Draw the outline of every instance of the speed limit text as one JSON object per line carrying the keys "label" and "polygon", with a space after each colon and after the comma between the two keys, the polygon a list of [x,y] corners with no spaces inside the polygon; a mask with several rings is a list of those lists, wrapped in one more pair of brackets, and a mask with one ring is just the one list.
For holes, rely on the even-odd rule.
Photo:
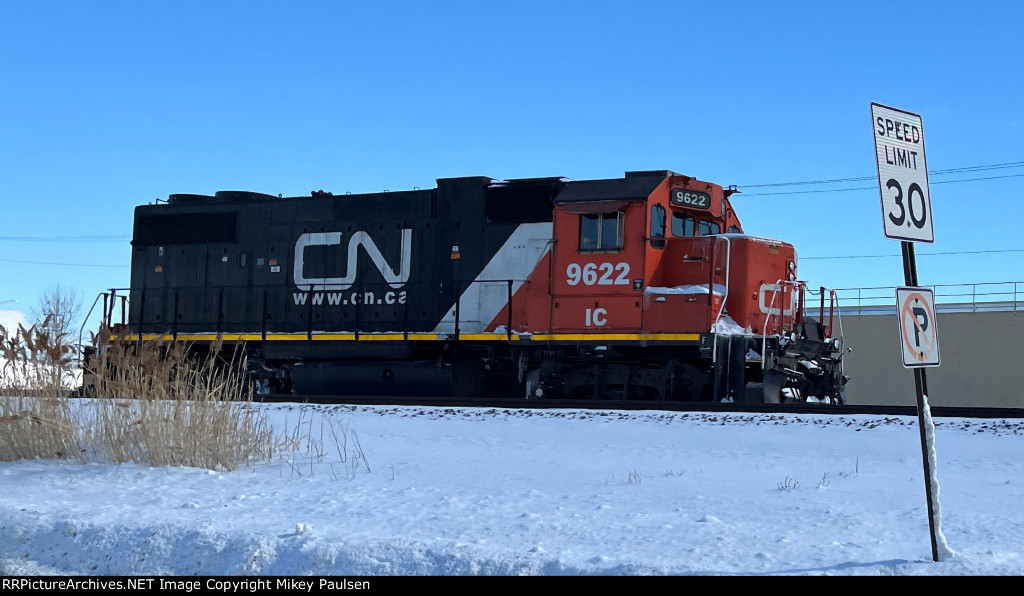
{"label": "speed limit text", "polygon": [[[876,120],[875,132],[877,136],[914,145],[920,145],[922,141],[921,131],[916,125],[878,116]],[[885,144],[883,146],[887,164],[916,170],[918,166],[917,157],[919,152],[906,147],[898,147]]]}

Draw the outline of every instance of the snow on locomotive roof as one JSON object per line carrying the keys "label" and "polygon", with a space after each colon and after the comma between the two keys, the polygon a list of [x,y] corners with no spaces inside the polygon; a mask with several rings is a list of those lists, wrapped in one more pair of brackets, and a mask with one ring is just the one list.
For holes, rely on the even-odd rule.
{"label": "snow on locomotive roof", "polygon": [[531,183],[558,182],[570,182],[571,179],[564,177],[537,177],[533,178],[499,179],[490,179],[489,186],[506,186],[512,184],[527,184]]}
{"label": "snow on locomotive roof", "polygon": [[767,244],[786,244],[786,242],[782,240],[739,233],[724,233],[716,235],[731,238],[736,238],[747,239]]}

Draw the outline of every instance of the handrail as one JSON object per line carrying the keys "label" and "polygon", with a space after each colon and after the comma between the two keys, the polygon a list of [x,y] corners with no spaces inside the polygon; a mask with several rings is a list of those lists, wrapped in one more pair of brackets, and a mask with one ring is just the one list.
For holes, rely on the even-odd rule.
{"label": "handrail", "polygon": [[[718,236],[715,238],[725,240],[727,245],[725,279],[725,294],[722,298],[722,302],[712,327],[712,331],[716,331],[713,336],[712,363],[716,362],[717,356],[717,341],[718,337],[717,328],[719,322],[725,309],[729,293],[730,266],[731,260],[731,242],[727,236]],[[709,287],[709,292],[712,308],[714,304],[714,265],[711,266],[712,274]]]}
{"label": "handrail", "polygon": [[[236,297],[243,294],[259,316],[260,331],[265,339],[268,332],[268,291],[272,289],[281,291],[287,301],[305,310],[302,324],[309,340],[317,331],[313,314],[334,307],[349,307],[353,312],[354,318],[350,320],[356,339],[370,327],[362,326],[368,322],[372,325],[400,323],[397,327],[407,338],[410,332],[408,301],[398,295],[406,292],[389,288],[385,291],[360,285],[342,284],[317,284],[317,289],[308,291],[285,287],[272,288],[262,287],[262,300],[258,299],[259,293],[252,294],[253,287],[243,284],[232,285],[175,287],[158,287],[134,290],[139,304],[124,322],[132,326],[132,333],[138,333],[141,342],[144,327],[160,326],[161,320],[138,320],[147,312],[144,306],[147,293],[162,296],[163,331],[176,339],[179,333],[223,333],[225,326],[240,322],[229,318],[225,289]],[[504,278],[490,278],[461,282],[414,282],[405,285],[410,291],[444,289],[447,285],[454,295],[453,305],[438,325],[438,329],[447,324],[453,326],[451,337],[457,340],[463,331],[462,322],[487,325],[487,321],[474,318],[484,314],[496,316],[505,310],[504,321],[492,332],[477,330],[471,332],[501,333],[509,340],[518,333],[513,330],[513,301],[517,283],[522,284],[527,280]],[[478,288],[482,285],[501,285],[504,296],[495,312],[469,310],[473,318],[467,321],[462,311],[468,303],[463,291],[470,287]],[[210,309],[216,308],[216,315],[213,321],[180,319],[182,305],[213,297],[214,302]],[[397,318],[369,321],[361,319],[360,312],[365,306],[362,301],[368,296],[377,299],[367,304],[393,306],[398,308]],[[128,290],[111,289],[98,295],[96,301],[113,295],[118,291]],[[210,322],[210,329],[194,330],[195,325]],[[258,303],[252,303],[252,296],[257,296]],[[427,328],[419,332],[431,333]],[[185,332],[182,327],[193,328]]]}
{"label": "handrail", "polygon": [[84,330],[94,309],[100,298],[107,294],[106,292],[99,292],[96,297],[86,316],[84,317],[83,322],[80,328],[78,346],[80,352],[83,346]]}
{"label": "handrail", "polygon": [[839,324],[839,345],[837,347],[840,353],[840,376],[845,374],[844,366],[845,358],[843,358],[845,347],[845,338],[842,326],[842,315],[840,307],[840,302],[833,289],[831,292],[832,296],[835,300],[835,310]]}
{"label": "handrail", "polygon": [[[762,370],[766,370],[767,358],[765,358],[767,338],[767,328],[774,309],[774,302],[777,295],[785,293],[781,291],[784,284],[790,284],[794,286],[793,293],[797,292],[801,287],[806,288],[803,282],[778,279],[772,291],[772,298],[768,307],[762,334],[762,348],[761,352],[762,356],[761,360],[762,366]],[[784,321],[783,316],[785,305],[781,304],[778,313],[780,327],[784,327]]]}
{"label": "handrail", "polygon": [[[1004,282],[984,282],[953,284],[936,284],[928,286],[934,289],[936,303],[962,305],[976,313],[981,308],[1013,311],[1024,310],[1024,281],[1006,281]],[[859,309],[868,307],[895,306],[895,286],[873,286],[856,288],[837,288],[833,290],[840,297],[847,308]]]}

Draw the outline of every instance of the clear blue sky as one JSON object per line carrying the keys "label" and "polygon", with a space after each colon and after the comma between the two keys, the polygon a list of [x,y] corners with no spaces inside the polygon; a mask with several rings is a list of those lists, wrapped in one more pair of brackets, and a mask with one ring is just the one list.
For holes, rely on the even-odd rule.
{"label": "clear blue sky", "polygon": [[[884,2],[514,2],[68,2],[0,2],[0,309],[30,310],[44,287],[60,283],[80,292],[86,307],[105,288],[128,286],[133,207],[175,193],[209,193],[231,189],[290,195],[322,189],[340,193],[432,187],[440,176],[611,178],[634,169],[669,169],[746,191],[733,199],[747,232],[793,242],[801,257],[801,277],[813,286],[848,287],[903,285],[900,243],[884,237],[870,115],[872,101],[919,113],[923,117],[929,171],[1018,162],[1016,167],[930,175],[936,242],[916,246],[921,285],[1024,280],[1021,189],[1024,184],[1024,44],[1020,40],[1024,2]],[[757,187],[753,185],[866,177],[846,184]]]}

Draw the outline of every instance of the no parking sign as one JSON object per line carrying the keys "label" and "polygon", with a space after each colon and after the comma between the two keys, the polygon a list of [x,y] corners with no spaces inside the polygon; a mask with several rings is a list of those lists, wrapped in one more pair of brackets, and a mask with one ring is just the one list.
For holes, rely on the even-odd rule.
{"label": "no parking sign", "polygon": [[934,293],[931,289],[916,287],[898,287],[897,292],[897,312],[900,324],[902,357],[904,366],[908,368],[940,366],[940,359],[934,301]]}

